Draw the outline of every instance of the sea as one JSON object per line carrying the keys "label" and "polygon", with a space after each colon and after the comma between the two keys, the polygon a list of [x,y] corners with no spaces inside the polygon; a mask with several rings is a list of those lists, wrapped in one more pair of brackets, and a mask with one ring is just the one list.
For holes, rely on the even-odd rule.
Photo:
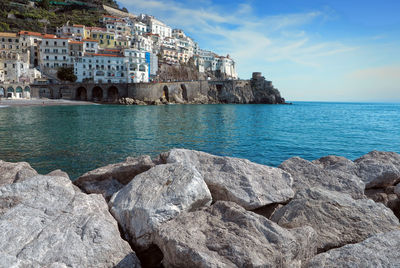
{"label": "sea", "polygon": [[26,161],[42,175],[56,169],[61,169],[67,172],[73,180],[86,172],[105,165],[122,161],[127,157],[147,154],[153,157],[172,148],[184,148],[202,151],[217,155],[244,158],[257,163],[273,166],[277,166],[286,159],[296,156],[312,160],[328,155],[339,155],[354,160],[373,150],[392,151],[400,153],[400,103],[339,103],[317,102],[295,102],[291,105],[181,105],[147,106],[94,105],[76,106],[55,106],[1,107],[0,112],[0,159],[11,162]]}

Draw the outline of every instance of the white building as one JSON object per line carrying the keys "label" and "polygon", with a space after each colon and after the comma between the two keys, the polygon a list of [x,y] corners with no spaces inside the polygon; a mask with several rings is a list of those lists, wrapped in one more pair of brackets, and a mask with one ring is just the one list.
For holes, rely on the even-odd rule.
{"label": "white building", "polygon": [[127,67],[128,77],[128,82],[130,83],[149,82],[149,63],[146,62],[146,52],[137,50],[135,49],[126,49],[124,50],[125,62]]}
{"label": "white building", "polygon": [[132,37],[131,43],[133,48],[144,51],[151,52],[153,51],[153,43],[152,39],[147,36],[144,36],[136,34]]}
{"label": "white building", "polygon": [[56,32],[57,36],[64,38],[70,38],[75,40],[80,41],[85,38],[85,26],[83,25],[75,25],[77,24],[70,26],[68,21],[66,24],[60,27],[57,27]]}
{"label": "white building", "polygon": [[172,28],[168,26],[167,25],[151,16],[144,14],[138,15],[140,20],[147,25],[147,29],[148,33],[150,33],[158,35],[163,38],[172,37]]}
{"label": "white building", "polygon": [[40,66],[43,71],[54,74],[56,73],[59,67],[69,67],[74,65],[70,62],[69,55],[69,47],[68,42],[69,42],[68,38],[62,38],[45,36],[43,37],[39,47],[40,47],[39,54],[40,52]]}
{"label": "white building", "polygon": [[134,21],[132,26],[132,30],[133,34],[143,35],[143,34],[148,32],[148,29],[146,24],[142,22],[138,21]]}
{"label": "white building", "polygon": [[97,40],[88,39],[84,39],[83,42],[84,46],[83,47],[85,53],[91,53],[95,54],[98,53],[99,47],[99,41]]}
{"label": "white building", "polygon": [[125,62],[125,58],[123,55],[111,54],[94,54],[86,53],[86,55],[82,57],[75,61],[74,66],[74,71],[77,78],[77,82],[83,82],[88,81],[96,83],[126,83],[128,78],[127,77],[127,71]]}

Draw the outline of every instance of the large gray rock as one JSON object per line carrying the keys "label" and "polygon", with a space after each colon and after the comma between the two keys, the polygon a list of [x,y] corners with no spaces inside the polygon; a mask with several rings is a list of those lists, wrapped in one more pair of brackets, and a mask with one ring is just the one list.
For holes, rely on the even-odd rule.
{"label": "large gray rock", "polygon": [[310,227],[299,228],[288,230],[281,227],[264,217],[251,212],[232,202],[218,201],[214,205],[192,212],[183,213],[176,218],[163,224],[156,229],[155,242],[162,251],[164,255],[163,263],[165,267],[299,267],[316,254],[316,235],[314,230]]}
{"label": "large gray rock", "polygon": [[96,193],[101,194],[108,200],[113,194],[121,189],[133,179],[137,175],[150,169],[155,165],[149,156],[145,155],[136,158],[128,157],[125,162],[107,165],[86,173],[73,182],[77,186],[86,193]]}
{"label": "large gray rock", "polygon": [[356,243],[362,241],[371,235],[398,229],[399,227],[399,221],[390,209],[381,204],[368,199],[362,199],[354,200],[350,195],[316,188],[310,188],[312,189],[302,190],[297,193],[293,200],[283,207],[277,210],[272,216],[272,220],[276,222],[281,226],[287,228],[292,228],[304,226],[312,226],[317,232],[319,237],[318,250],[325,250],[342,246],[349,243]]}
{"label": "large gray rock", "polygon": [[225,201],[232,201],[250,210],[259,208],[272,203],[284,203],[293,197],[294,193],[291,188],[293,179],[290,174],[280,169],[253,163],[245,159],[241,159],[228,157],[222,157],[216,156],[202,152],[183,149],[174,149],[170,151],[166,161],[169,163],[184,163],[193,166],[200,172],[212,194],[214,201],[220,200]]}
{"label": "large gray rock", "polygon": [[365,192],[366,196],[371,199],[375,201],[383,204],[394,212],[397,217],[400,217],[400,200],[397,194],[394,193],[395,186],[391,186],[390,187],[382,188],[378,188],[366,189]]}
{"label": "large gray rock", "polygon": [[0,187],[4,185],[13,183],[14,182],[19,181],[36,176],[38,174],[28,163],[24,162],[19,162],[15,163],[7,162],[0,160]]}
{"label": "large gray rock", "polygon": [[344,157],[338,156],[330,155],[321,158],[317,160],[311,162],[315,164],[326,170],[327,170],[335,172],[342,172],[346,174],[351,174],[357,176],[358,176],[358,168],[356,164],[352,161]]}
{"label": "large gray rock", "polygon": [[293,157],[283,162],[279,167],[280,168],[290,173],[293,178],[293,189],[297,191],[314,187],[320,187],[329,190],[349,194],[354,198],[365,198],[364,193],[364,188],[365,186],[361,179],[352,173],[346,173],[345,170],[352,170],[353,163],[350,161],[346,161],[342,158],[337,158],[331,157],[315,161],[314,163],[298,157]]}
{"label": "large gray rock", "polygon": [[381,188],[395,185],[400,182],[400,155],[396,153],[392,152],[387,152],[373,151],[354,161],[358,168],[358,174],[361,179],[365,182],[367,188]]}
{"label": "large gray rock", "polygon": [[55,170],[47,174],[46,176],[64,177],[65,178],[70,179],[69,175],[65,172],[59,169]]}
{"label": "large gray rock", "polygon": [[373,236],[360,243],[347,245],[340,248],[334,249],[318,255],[313,258],[305,267],[314,268],[326,267],[359,268],[396,267],[400,267],[400,231],[391,231],[393,232],[384,233]]}
{"label": "large gray rock", "polygon": [[117,223],[108,211],[108,207],[102,195],[88,195],[76,190],[70,180],[62,177],[37,176],[26,180],[1,187],[0,192],[0,257],[0,267],[4,267],[10,264],[22,266],[27,263],[32,267],[140,267],[139,261],[127,242],[121,239]]}
{"label": "large gray rock", "polygon": [[192,210],[207,205],[211,204],[212,197],[200,173],[192,167],[183,165],[179,163],[159,165],[139,175],[121,190],[113,195],[109,203],[111,208],[111,212],[120,224],[129,239],[138,249],[143,250],[149,247],[152,243],[152,235],[155,227],[162,223],[175,217],[183,211]]}

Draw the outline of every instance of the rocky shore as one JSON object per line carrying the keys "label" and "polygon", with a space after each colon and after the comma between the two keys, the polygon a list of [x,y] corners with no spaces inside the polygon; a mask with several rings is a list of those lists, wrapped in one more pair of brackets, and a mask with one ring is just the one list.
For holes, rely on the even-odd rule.
{"label": "rocky shore", "polygon": [[182,149],[174,149],[153,159],[148,156],[127,158],[125,162],[113,164],[88,172],[72,182],[66,173],[59,170],[41,176],[27,163],[12,163],[0,161],[0,267],[373,267],[400,267],[400,155],[396,153],[373,151],[353,161],[337,156],[328,156],[311,162],[297,157],[286,160],[277,168],[254,163],[244,159],[216,156],[201,152]]}

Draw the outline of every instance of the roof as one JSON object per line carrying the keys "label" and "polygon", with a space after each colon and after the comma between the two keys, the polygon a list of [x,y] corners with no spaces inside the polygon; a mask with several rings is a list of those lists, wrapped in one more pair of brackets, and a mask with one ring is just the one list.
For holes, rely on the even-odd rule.
{"label": "roof", "polygon": [[104,51],[116,52],[120,52],[120,50],[116,49],[104,49]]}
{"label": "roof", "polygon": [[82,41],[87,42],[94,42],[98,43],[99,41],[98,40],[90,39],[85,39]]}
{"label": "roof", "polygon": [[83,44],[83,42],[79,41],[69,41],[70,44]]}
{"label": "roof", "polygon": [[89,53],[85,54],[88,55],[95,56],[110,57],[120,57],[124,58],[124,57],[123,55],[119,55],[118,53],[118,55],[114,54],[103,54],[95,53],[97,54]]}
{"label": "roof", "polygon": [[74,24],[73,27],[82,28],[86,27],[83,25]]}
{"label": "roof", "polygon": [[102,30],[106,31],[106,28],[96,27],[86,27],[87,30]]}
{"label": "roof", "polygon": [[20,30],[19,35],[23,35],[36,36],[42,36],[45,35],[37,32],[24,31],[21,31]]}
{"label": "roof", "polygon": [[5,37],[17,37],[17,34],[15,33],[1,32],[0,31],[0,36]]}
{"label": "roof", "polygon": [[54,39],[65,40],[69,40],[69,38],[61,38],[54,35],[47,34],[43,36],[43,39]]}

